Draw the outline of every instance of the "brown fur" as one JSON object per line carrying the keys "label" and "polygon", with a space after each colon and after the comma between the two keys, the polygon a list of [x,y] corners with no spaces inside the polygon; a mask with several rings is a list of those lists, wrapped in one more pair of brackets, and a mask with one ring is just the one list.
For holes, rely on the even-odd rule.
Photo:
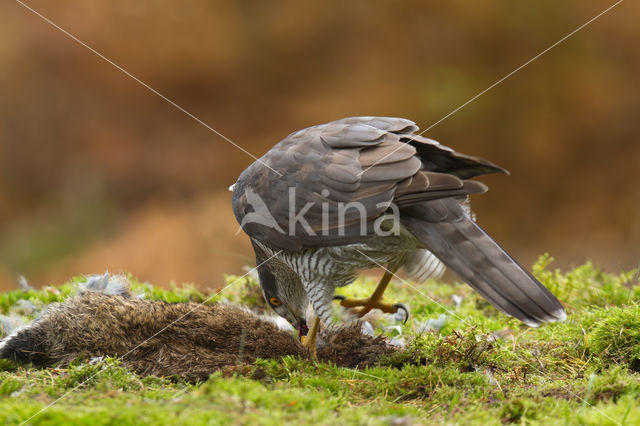
{"label": "brown fur", "polygon": [[383,336],[373,337],[365,335],[361,332],[361,322],[354,322],[338,328],[328,329],[320,334],[317,351],[319,360],[333,363],[341,367],[358,368],[370,367],[376,365],[379,361],[381,356],[391,354],[397,351],[397,348],[387,343]]}
{"label": "brown fur", "polygon": [[[253,363],[257,358],[276,359],[289,355],[309,359],[309,354],[294,335],[244,309],[224,304],[204,305],[193,303],[170,304],[162,302],[88,292],[51,307],[43,316],[24,329],[6,339],[0,351],[0,357],[45,366],[68,363],[78,357],[119,356],[124,366],[144,375],[168,376],[177,375],[191,381],[205,380],[212,372],[229,366]],[[361,335],[359,324],[336,329],[323,331],[319,339],[318,358],[341,366],[352,367],[373,365],[379,356],[394,351],[383,339]]]}

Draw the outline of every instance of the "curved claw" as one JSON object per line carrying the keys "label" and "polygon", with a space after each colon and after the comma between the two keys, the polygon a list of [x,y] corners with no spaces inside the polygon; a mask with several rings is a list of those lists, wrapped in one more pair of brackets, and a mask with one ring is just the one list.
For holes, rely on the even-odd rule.
{"label": "curved claw", "polygon": [[339,300],[341,301],[346,299],[346,297],[342,295],[334,295],[333,298],[333,300]]}
{"label": "curved claw", "polygon": [[407,308],[404,304],[399,303],[392,305],[398,310],[403,310],[405,315],[405,320],[404,318],[403,324],[405,324],[408,320],[409,316],[409,312]]}

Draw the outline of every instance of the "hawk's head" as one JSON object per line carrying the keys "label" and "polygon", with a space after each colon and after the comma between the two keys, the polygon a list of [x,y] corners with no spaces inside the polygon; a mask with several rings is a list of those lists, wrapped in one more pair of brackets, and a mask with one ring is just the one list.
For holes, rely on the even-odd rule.
{"label": "hawk's head", "polygon": [[258,273],[263,295],[268,305],[279,315],[287,320],[292,326],[298,330],[300,336],[304,336],[308,333],[308,328],[305,314],[309,303],[309,300],[298,275],[275,257],[269,258],[259,246],[254,243],[254,248],[256,252],[256,258],[258,265]]}

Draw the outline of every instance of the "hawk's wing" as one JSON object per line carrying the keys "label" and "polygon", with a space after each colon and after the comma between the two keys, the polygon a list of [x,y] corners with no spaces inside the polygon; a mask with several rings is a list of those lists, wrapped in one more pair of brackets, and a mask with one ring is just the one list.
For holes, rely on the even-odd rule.
{"label": "hawk's wing", "polygon": [[375,220],[388,210],[392,202],[401,207],[413,205],[422,201],[486,191],[486,187],[480,183],[462,180],[479,174],[504,170],[484,160],[462,155],[434,141],[414,134],[417,128],[413,122],[404,119],[380,117],[352,117],[298,131],[288,136],[242,173],[234,187],[233,200],[234,213],[247,234],[271,247],[292,251],[305,248],[348,244],[366,240],[371,233]]}

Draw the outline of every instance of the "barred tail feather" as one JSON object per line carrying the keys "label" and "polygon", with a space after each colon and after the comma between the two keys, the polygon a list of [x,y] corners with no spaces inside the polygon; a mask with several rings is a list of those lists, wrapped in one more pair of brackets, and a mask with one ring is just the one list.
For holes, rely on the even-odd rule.
{"label": "barred tail feather", "polygon": [[477,225],[469,217],[454,199],[425,202],[408,210],[403,217],[403,225],[426,247],[481,295],[501,311],[534,327],[543,322],[562,321],[567,317],[563,307],[553,294],[520,265]]}
{"label": "barred tail feather", "polygon": [[417,249],[408,254],[404,264],[404,268],[408,276],[415,281],[419,283],[423,282],[430,278],[438,278],[442,276],[446,269],[443,263],[432,253],[428,250],[424,249]]}

